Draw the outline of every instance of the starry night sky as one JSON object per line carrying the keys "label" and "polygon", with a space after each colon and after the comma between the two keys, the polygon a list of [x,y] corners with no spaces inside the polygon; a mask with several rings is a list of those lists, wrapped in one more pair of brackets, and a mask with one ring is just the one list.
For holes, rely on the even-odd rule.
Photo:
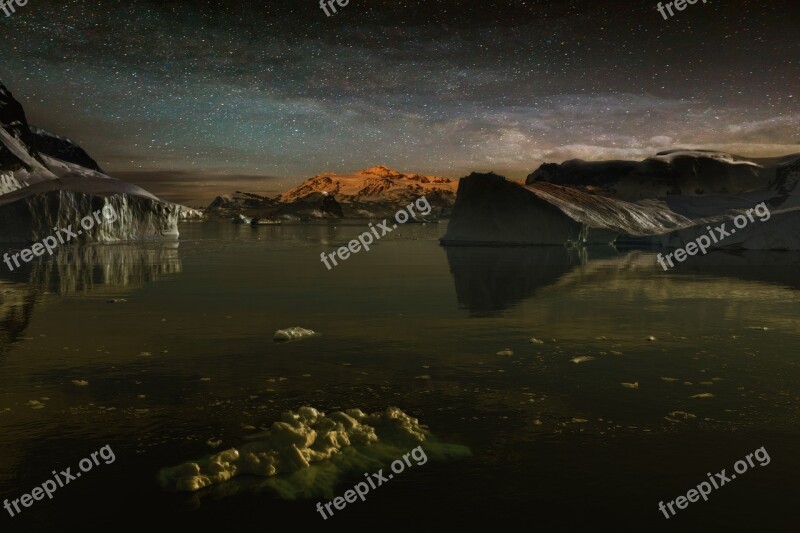
{"label": "starry night sky", "polygon": [[578,157],[590,159],[641,158],[671,147],[705,147],[753,156],[800,152],[800,1],[701,0],[665,22],[651,1],[633,1],[355,0],[328,19],[315,0],[217,2],[82,0],[31,0],[11,17],[0,16],[0,77],[26,108],[31,123],[77,140],[109,173],[180,171],[184,175],[275,176],[289,184],[323,171],[350,172],[380,163],[399,170],[458,177],[473,170],[492,171],[521,178],[542,163]]}

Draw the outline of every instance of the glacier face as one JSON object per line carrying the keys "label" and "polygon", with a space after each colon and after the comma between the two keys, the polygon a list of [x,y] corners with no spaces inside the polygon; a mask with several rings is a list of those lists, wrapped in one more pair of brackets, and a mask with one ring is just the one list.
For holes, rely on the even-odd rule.
{"label": "glacier face", "polygon": [[102,173],[96,162],[82,149],[67,139],[29,126],[23,109],[6,87],[0,84],[0,242],[26,243],[36,241],[54,233],[56,228],[79,227],[81,219],[104,207],[113,209],[117,214],[115,222],[105,221],[79,236],[83,242],[114,242],[148,240],[176,240],[179,235],[177,227],[178,220],[195,214],[182,206],[163,201],[139,187],[110,177]]}

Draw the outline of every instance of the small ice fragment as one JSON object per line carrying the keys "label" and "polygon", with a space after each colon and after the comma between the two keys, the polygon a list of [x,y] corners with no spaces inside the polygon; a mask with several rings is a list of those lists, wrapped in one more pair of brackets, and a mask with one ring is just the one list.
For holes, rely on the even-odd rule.
{"label": "small ice fragment", "polygon": [[420,379],[429,380],[431,379],[431,376],[429,375],[419,375],[421,376],[416,376],[415,380],[416,379]]}
{"label": "small ice fragment", "polygon": [[621,385],[626,388],[634,389],[638,389],[639,387],[639,383],[637,382],[632,383],[622,382]]}
{"label": "small ice fragment", "polygon": [[678,381],[678,378],[666,377],[661,377],[660,379],[666,382],[673,382]]}
{"label": "small ice fragment", "polygon": [[316,333],[312,330],[299,327],[291,327],[289,328],[275,331],[273,339],[276,342],[281,342],[297,340],[309,337],[316,335]]}
{"label": "small ice fragment", "polygon": [[683,419],[684,420],[696,418],[694,414],[682,411],[674,411],[670,412],[666,419],[671,421],[679,419]]}
{"label": "small ice fragment", "polygon": [[27,402],[27,405],[33,409],[41,409],[45,407],[45,405],[41,402],[37,400],[31,400]]}
{"label": "small ice fragment", "polygon": [[612,350],[610,350],[610,353],[614,355],[623,355],[623,352]]}
{"label": "small ice fragment", "polygon": [[208,439],[206,442],[207,445],[212,448],[216,448],[220,446],[223,442],[220,438],[219,440]]}
{"label": "small ice fragment", "polygon": [[651,335],[646,338],[647,341],[656,341],[657,339],[653,336]]}
{"label": "small ice fragment", "polygon": [[578,364],[589,361],[594,360],[594,357],[590,356],[577,356],[569,360],[573,363]]}
{"label": "small ice fragment", "polygon": [[200,378],[200,381],[206,382],[210,382],[211,380],[211,378],[207,377],[204,377]]}
{"label": "small ice fragment", "polygon": [[496,355],[505,356],[513,356],[514,354],[514,352],[509,348],[505,348],[505,349],[496,353]]}
{"label": "small ice fragment", "polygon": [[106,300],[106,303],[112,304],[121,303],[125,303],[128,301],[127,300],[123,298],[118,298],[120,299],[110,299]]}
{"label": "small ice fragment", "polygon": [[573,418],[570,420],[574,423],[585,423],[589,421],[587,419],[577,418]]}
{"label": "small ice fragment", "polygon": [[714,394],[710,393],[702,393],[691,396],[690,398],[710,398],[714,397]]}
{"label": "small ice fragment", "polygon": [[544,344],[544,341],[541,340],[534,337],[529,340],[530,343],[535,344]]}
{"label": "small ice fragment", "polygon": [[88,386],[89,384],[89,382],[84,380],[73,380],[70,382],[74,385],[79,386]]}

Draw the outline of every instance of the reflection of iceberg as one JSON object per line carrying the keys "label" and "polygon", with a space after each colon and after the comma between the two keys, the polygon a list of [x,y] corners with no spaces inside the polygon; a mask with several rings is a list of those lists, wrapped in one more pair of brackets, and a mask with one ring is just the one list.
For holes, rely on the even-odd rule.
{"label": "reflection of iceberg", "polygon": [[182,269],[177,242],[145,245],[92,245],[63,247],[56,250],[53,258],[35,258],[34,262],[12,273],[0,267],[0,356],[22,336],[30,321],[35,307],[40,301],[37,295],[46,293],[62,295],[91,292],[100,293],[104,296],[115,296],[132,290],[146,283],[156,281],[168,275],[180,273]]}
{"label": "reflection of iceberg", "polygon": [[536,247],[460,247],[446,247],[447,257],[454,280],[459,304],[476,314],[495,314],[531,296],[538,288],[552,284],[565,274],[586,262],[589,256],[596,257],[617,253],[612,247],[568,248],[558,246]]}
{"label": "reflection of iceberg", "polygon": [[[358,409],[332,413],[328,416],[310,407],[303,407],[294,412],[283,413],[280,421],[274,422],[270,430],[252,437],[242,446],[223,451],[206,458],[162,470],[159,477],[162,485],[169,490],[194,491],[213,485],[225,484],[217,495],[236,493],[240,488],[256,489],[269,488],[285,498],[311,497],[317,495],[332,497],[336,482],[344,474],[368,468],[380,468],[418,446],[422,445],[428,456],[435,459],[469,455],[469,450],[464,447],[437,443],[418,421],[396,408],[389,408],[381,413],[366,414]],[[227,483],[235,477],[246,474],[263,478],[255,482],[252,478],[233,485]]]}
{"label": "reflection of iceberg", "polygon": [[550,286],[557,286],[568,293],[593,286],[600,290],[619,290],[620,298],[629,291],[653,289],[660,292],[666,279],[684,275],[694,277],[699,275],[717,279],[732,278],[747,281],[754,281],[800,289],[800,282],[796,274],[796,266],[800,260],[800,252],[750,251],[729,252],[713,251],[704,256],[690,257],[667,274],[657,265],[655,252],[637,251],[619,252],[612,247],[567,248],[561,247],[463,247],[446,247],[447,256],[454,282],[459,305],[468,309],[474,315],[499,315],[504,310],[533,296],[537,290]]}
{"label": "reflection of iceberg", "polygon": [[29,325],[35,302],[35,296],[33,291],[27,284],[10,282],[0,279],[0,355],[4,354],[11,346],[11,344],[19,340]]}
{"label": "reflection of iceberg", "polygon": [[31,284],[50,292],[62,295],[93,291],[102,289],[109,293],[118,293],[120,289],[129,290],[146,283],[156,281],[167,275],[180,273],[182,268],[178,250],[178,242],[146,245],[94,245],[66,247],[57,249],[53,259],[34,262],[31,268]]}

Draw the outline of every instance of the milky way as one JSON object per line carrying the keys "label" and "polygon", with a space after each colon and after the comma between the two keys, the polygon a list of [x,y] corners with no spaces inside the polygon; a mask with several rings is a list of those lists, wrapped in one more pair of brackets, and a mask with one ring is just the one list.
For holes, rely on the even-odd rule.
{"label": "milky way", "polygon": [[1,16],[0,78],[26,106],[30,122],[79,141],[109,172],[178,170],[183,172],[304,177],[323,171],[351,171],[376,164],[412,171],[458,177],[473,170],[493,170],[516,178],[528,174],[544,161],[558,162],[571,158],[641,158],[671,147],[705,147],[758,157],[800,151],[800,38],[796,29],[800,7],[796,1],[760,2],[711,0],[697,3],[665,22],[652,1],[396,1],[354,0],[328,18],[315,0],[253,2],[73,1],[31,0],[11,17]]}

